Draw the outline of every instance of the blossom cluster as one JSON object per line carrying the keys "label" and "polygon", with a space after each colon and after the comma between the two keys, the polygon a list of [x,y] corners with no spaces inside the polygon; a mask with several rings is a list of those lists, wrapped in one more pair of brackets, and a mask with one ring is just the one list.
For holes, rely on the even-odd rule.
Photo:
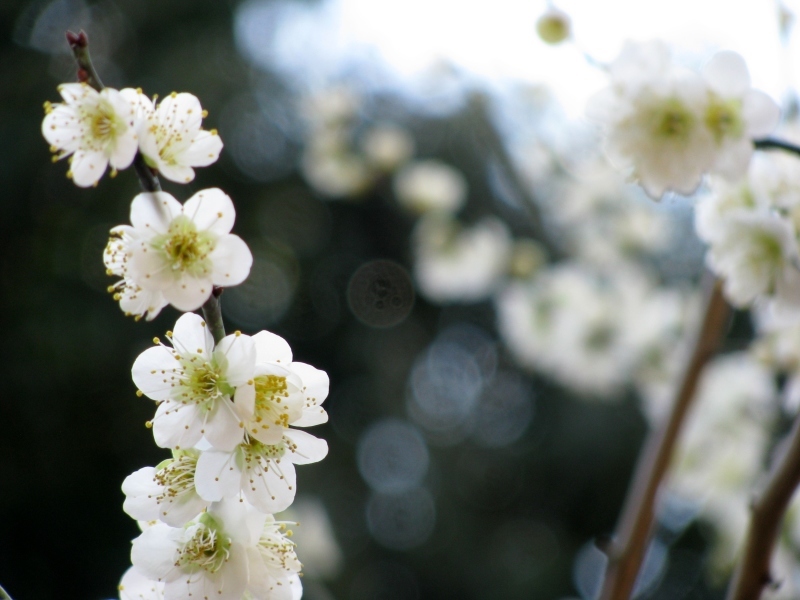
{"label": "blossom cluster", "polygon": [[296,496],[296,465],[317,462],[327,455],[327,443],[297,428],[326,423],[328,415],[321,406],[328,393],[328,375],[304,363],[294,361],[287,341],[265,330],[251,337],[238,332],[224,337],[216,345],[207,325],[200,316],[189,312],[179,318],[173,331],[166,334],[172,346],[159,342],[136,358],[131,374],[141,394],[159,403],[154,418],[149,422],[157,445],[172,450],[172,456],[155,467],[145,467],[128,476],[122,486],[126,499],[123,508],[130,516],[146,524],[143,534],[133,542],[132,568],[150,582],[163,583],[165,599],[209,596],[237,600],[243,597],[277,599],[299,598],[300,585],[297,575],[301,568],[287,526],[272,515],[288,508]]}
{"label": "blossom cluster", "polygon": [[[254,257],[244,240],[231,233],[236,215],[232,199],[219,188],[199,190],[183,204],[166,191],[139,193],[130,204],[130,224],[113,227],[103,258],[108,274],[121,278],[109,288],[125,313],[152,320],[168,303],[183,313],[167,336],[168,344],[157,343],[137,357],[131,372],[139,394],[157,402],[154,418],[146,424],[152,428],[156,445],[171,451],[171,456],[154,467],[144,467],[127,477],[122,486],[125,512],[138,521],[143,531],[132,543],[132,566],[119,583],[120,599],[180,600],[211,597],[223,600],[295,600],[301,598],[300,565],[287,523],[273,516],[291,506],[296,494],[296,465],[316,462],[327,456],[327,443],[297,428],[326,423],[327,415],[321,405],[328,393],[328,375],[294,359],[287,341],[265,330],[251,336],[238,332],[224,337],[193,311],[205,306],[215,290],[239,284],[248,277]],[[41,130],[58,158],[70,157],[70,176],[78,186],[95,185],[110,164],[114,173],[131,165],[139,152],[146,170],[184,184],[194,179],[194,168],[215,162],[223,145],[216,132],[201,129],[206,114],[195,95],[174,93],[157,104],[137,90],[94,89],[84,82],[59,86],[64,103],[48,104]]]}
{"label": "blossom cluster", "polygon": [[64,102],[55,104],[45,103],[46,116],[42,123],[42,133],[55,154],[54,159],[69,158],[70,164],[68,175],[79,187],[95,186],[110,164],[113,174],[131,165],[138,151],[146,164],[171,181],[187,183],[194,179],[194,167],[208,166],[217,160],[223,145],[217,132],[202,130],[202,120],[207,114],[193,94],[172,92],[158,104],[139,91],[128,87],[122,90],[107,88],[97,91],[85,83],[64,83],[58,88]]}
{"label": "blossom cluster", "polygon": [[779,111],[777,104],[767,95],[751,88],[749,74],[743,59],[734,52],[720,52],[713,57],[700,74],[674,65],[668,47],[660,42],[636,43],[629,42],[609,68],[610,86],[595,97],[590,106],[589,115],[604,127],[606,153],[615,166],[630,173],[652,197],[659,198],[668,190],[690,195],[697,187],[706,173],[715,173],[731,179],[737,179],[747,166],[754,149],[753,140],[769,134],[778,123]]}

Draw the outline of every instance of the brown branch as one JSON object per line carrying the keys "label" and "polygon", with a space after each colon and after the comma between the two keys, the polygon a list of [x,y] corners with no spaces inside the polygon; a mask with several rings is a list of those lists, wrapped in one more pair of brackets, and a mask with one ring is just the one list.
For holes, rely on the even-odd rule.
{"label": "brown branch", "polygon": [[694,349],[677,390],[671,413],[664,424],[649,435],[637,465],[634,477],[622,513],[615,538],[609,546],[609,561],[602,589],[601,600],[627,600],[632,594],[651,535],[658,493],[669,466],[684,421],[692,402],[699,379],[705,365],[714,354],[727,326],[730,310],[722,295],[721,281],[708,279],[706,289],[706,306],[702,324],[694,345]]}
{"label": "brown branch", "polygon": [[800,418],[796,418],[785,452],[778,460],[761,495],[753,504],[751,510],[752,514],[745,540],[744,551],[732,580],[728,591],[727,600],[757,600],[761,595],[765,587],[773,583],[770,568],[771,557],[779,535],[782,521],[793,494],[800,483]]}

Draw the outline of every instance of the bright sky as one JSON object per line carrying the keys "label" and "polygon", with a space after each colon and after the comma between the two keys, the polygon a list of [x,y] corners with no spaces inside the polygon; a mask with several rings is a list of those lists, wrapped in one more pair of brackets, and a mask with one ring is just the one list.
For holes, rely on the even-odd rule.
{"label": "bright sky", "polygon": [[[694,62],[704,61],[716,49],[731,49],[743,54],[750,68],[754,85],[780,100],[792,77],[791,53],[782,49],[779,42],[777,1],[770,0],[601,0],[559,0],[556,5],[572,17],[575,43],[550,48],[535,35],[535,22],[546,8],[546,0],[324,0],[306,5],[250,0],[239,10],[236,27],[239,46],[254,62],[276,66],[313,88],[357,71],[364,81],[413,89],[428,74],[447,65],[496,86],[511,82],[544,83],[551,87],[569,115],[582,115],[587,98],[605,84],[603,74],[587,65],[581,50],[602,62],[614,59],[626,39],[645,40],[659,38],[675,45],[679,56]],[[800,0],[784,1],[784,5],[800,9]]]}

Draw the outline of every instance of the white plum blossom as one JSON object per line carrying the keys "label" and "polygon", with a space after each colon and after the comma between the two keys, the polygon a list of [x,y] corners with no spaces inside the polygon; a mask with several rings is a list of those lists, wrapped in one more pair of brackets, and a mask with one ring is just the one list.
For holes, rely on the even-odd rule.
{"label": "white plum blossom", "polygon": [[407,165],[395,175],[393,183],[395,193],[400,204],[406,208],[418,214],[433,212],[456,213],[463,205],[467,196],[467,184],[463,175],[451,166],[436,160],[431,159],[422,161],[416,161]]}
{"label": "white plum blossom", "polygon": [[430,215],[419,220],[413,235],[414,273],[421,294],[432,301],[441,303],[456,302],[474,302],[486,299],[495,291],[508,269],[512,244],[510,234],[505,224],[497,218],[487,217],[470,227],[462,228],[456,221],[440,216]]}
{"label": "white plum blossom", "polygon": [[133,541],[131,559],[134,567],[146,577],[164,584],[164,600],[184,600],[188,598],[216,598],[220,600],[240,600],[247,589],[252,576],[265,570],[256,549],[264,516],[250,511],[250,507],[234,502],[213,504],[210,510],[182,527],[172,527],[160,522],[149,527]]}
{"label": "white plum blossom", "polygon": [[122,509],[133,518],[140,521],[152,521],[159,520],[174,527],[180,527],[206,509],[210,503],[199,496],[195,487],[195,473],[200,452],[194,449],[173,451],[173,458],[164,461],[155,467],[145,467],[128,476],[123,482],[122,491],[127,496]]}
{"label": "white plum blossom", "polygon": [[135,567],[131,567],[125,573],[122,578],[118,587],[120,600],[164,600],[164,583],[152,580],[147,577]]}
{"label": "white plum blossom", "polygon": [[46,115],[42,123],[42,133],[58,158],[70,157],[70,169],[67,174],[78,186],[87,187],[97,183],[110,163],[112,169],[125,169],[132,163],[138,148],[136,111],[133,102],[137,92],[131,89],[118,90],[106,88],[99,92],[85,83],[61,84],[58,88],[64,103],[45,103]]}
{"label": "white plum blossom", "polygon": [[590,106],[590,116],[601,124],[605,131],[605,149],[609,159],[615,167],[631,174],[653,198],[660,198],[668,189],[688,194],[694,191],[715,160],[715,146],[713,137],[703,123],[708,94],[706,84],[698,74],[671,67],[668,52],[664,44],[654,43],[640,45],[628,42],[611,68],[612,86],[594,97]]}
{"label": "white plum blossom", "polygon": [[610,68],[611,86],[594,97],[589,109],[590,116],[602,125],[605,131],[606,153],[614,166],[631,174],[653,198],[660,198],[668,189],[687,195],[697,188],[704,174],[715,171],[729,178],[739,178],[753,154],[753,138],[765,135],[776,126],[779,114],[778,107],[768,95],[751,89],[747,68],[739,55],[731,52],[718,53],[707,65],[703,76],[671,64],[667,47],[661,42],[638,44],[628,42]]}
{"label": "white plum blossom", "polygon": [[156,105],[141,94],[136,99],[144,116],[139,129],[139,148],[148,165],[157,170],[164,178],[180,183],[187,183],[193,180],[195,176],[193,167],[203,167],[215,163],[224,145],[216,130],[207,131],[202,129],[202,119],[208,114],[202,108],[198,99],[193,94],[173,92]]}
{"label": "white plum blossom", "polygon": [[791,303],[800,297],[800,256],[794,229],[790,221],[776,214],[752,212],[748,214],[735,214],[723,221],[724,229],[719,232],[707,256],[709,267],[723,278],[725,295],[736,307],[746,307],[762,295]]}
{"label": "white plum blossom", "polygon": [[104,258],[109,273],[124,277],[114,287],[124,312],[152,319],[165,304],[169,303],[184,312],[199,309],[212,293],[214,286],[228,287],[241,283],[248,276],[252,262],[252,254],[244,241],[230,232],[236,217],[231,199],[218,188],[197,191],[183,206],[167,192],[143,193],[134,197],[130,212],[131,226],[122,225],[111,230],[112,236],[106,248]]}
{"label": "white plum blossom", "polygon": [[234,393],[240,398],[255,396],[253,381],[256,353],[252,338],[237,332],[222,339],[216,346],[207,325],[199,315],[188,313],[179,318],[172,333],[167,333],[173,348],[161,344],[144,351],[135,361],[132,370],[133,380],[142,394],[160,403],[152,423],[156,444],[162,447],[177,449],[191,449],[203,436],[215,449],[232,451],[244,438],[244,424],[233,403]]}
{"label": "white plum blossom", "polygon": [[754,149],[753,140],[767,135],[776,127],[780,114],[779,107],[773,99],[763,92],[751,89],[748,69],[742,57],[735,52],[726,51],[715,54],[703,70],[703,75],[709,88],[709,98],[705,113],[705,123],[713,135],[718,148],[716,158],[712,170],[731,180],[738,180],[746,170]]}
{"label": "white plum blossom", "polygon": [[288,538],[293,534],[286,526],[293,523],[282,522],[276,521],[273,515],[266,515],[256,547],[262,561],[258,569],[253,569],[257,577],[251,573],[249,589],[254,598],[267,598],[271,600],[298,600],[302,594],[302,588],[298,574],[302,566],[296,555],[294,543]]}
{"label": "white plum blossom", "polygon": [[290,347],[282,338],[265,330],[252,337],[256,350],[256,365],[253,383],[255,394],[236,394],[235,405],[244,423],[245,441],[231,452],[205,451],[198,461],[197,486],[200,495],[213,501],[243,492],[246,499],[263,512],[280,512],[290,505],[296,493],[294,464],[308,464],[321,460],[327,455],[328,447],[325,441],[289,426],[313,426],[327,421],[327,414],[321,406],[327,395],[329,383],[327,374],[305,363],[293,362]]}

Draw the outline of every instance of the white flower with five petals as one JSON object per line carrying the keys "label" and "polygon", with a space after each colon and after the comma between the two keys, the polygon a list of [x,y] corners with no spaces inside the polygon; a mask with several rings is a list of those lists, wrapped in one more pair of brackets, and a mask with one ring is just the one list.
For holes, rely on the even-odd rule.
{"label": "white flower with five petals", "polygon": [[144,395],[160,403],[152,423],[155,441],[161,448],[188,449],[195,445],[204,436],[215,449],[231,451],[243,440],[244,424],[233,404],[234,393],[241,398],[256,396],[253,381],[256,353],[252,338],[237,332],[222,339],[216,347],[208,327],[198,314],[188,313],[179,318],[172,333],[167,335],[173,344],[172,348],[160,344],[143,352],[135,361],[132,370],[133,381]]}
{"label": "white flower with five petals", "polygon": [[130,209],[131,226],[119,226],[111,230],[112,238],[106,248],[104,260],[110,273],[122,276],[123,280],[115,286],[123,310],[140,316],[146,313],[152,319],[166,302],[183,311],[196,310],[210,297],[214,286],[232,286],[241,283],[248,276],[252,262],[252,254],[243,239],[230,233],[235,219],[235,210],[231,199],[218,188],[197,191],[183,206],[167,192],[141,193],[134,198]]}
{"label": "white flower with five petals", "polygon": [[61,84],[58,89],[65,103],[45,104],[46,115],[42,123],[42,133],[58,158],[70,156],[71,165],[68,175],[78,186],[87,187],[96,183],[102,176],[110,162],[113,169],[125,169],[132,163],[138,148],[136,112],[133,102],[136,92],[131,89],[118,90],[106,88],[99,92],[84,83]]}
{"label": "white flower with five petals", "polygon": [[201,129],[202,119],[208,114],[202,108],[197,97],[188,93],[173,93],[156,105],[141,94],[137,100],[146,116],[140,126],[140,150],[147,163],[167,179],[181,183],[188,183],[194,179],[194,167],[208,166],[217,160],[223,146],[222,140],[215,130],[208,131]]}

